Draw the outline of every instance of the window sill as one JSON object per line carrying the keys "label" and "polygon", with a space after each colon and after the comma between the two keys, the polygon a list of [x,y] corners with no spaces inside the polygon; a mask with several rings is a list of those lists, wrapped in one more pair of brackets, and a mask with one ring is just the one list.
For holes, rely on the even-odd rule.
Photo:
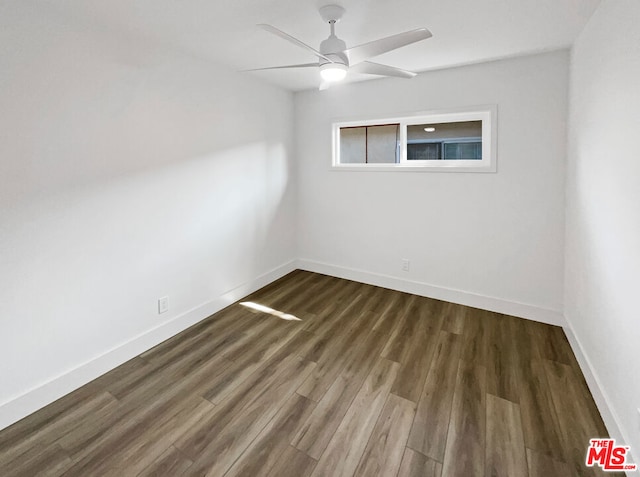
{"label": "window sill", "polygon": [[445,172],[453,173],[460,172],[483,173],[493,173],[497,172],[494,164],[462,166],[458,163],[461,161],[455,161],[456,163],[452,164],[433,166],[423,165],[419,166],[399,164],[359,164],[331,165],[330,171],[361,172]]}

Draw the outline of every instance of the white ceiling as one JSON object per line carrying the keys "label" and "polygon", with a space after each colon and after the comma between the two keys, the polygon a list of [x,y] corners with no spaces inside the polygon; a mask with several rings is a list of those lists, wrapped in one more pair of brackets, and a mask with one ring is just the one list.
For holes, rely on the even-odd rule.
{"label": "white ceiling", "polygon": [[[434,34],[432,38],[377,57],[374,61],[416,71],[423,71],[570,46],[601,0],[298,0],[68,0],[59,4],[75,15],[104,23],[121,30],[189,50],[195,54],[226,64],[236,69],[245,69],[315,61],[314,56],[295,46],[256,27],[256,23],[269,23],[317,48],[322,40],[328,36],[328,27],[321,19],[317,11],[321,5],[336,3],[346,8],[346,14],[337,27],[337,34],[351,46],[419,27],[426,27]],[[249,73],[291,90],[300,90],[318,87],[319,75],[315,69]],[[349,82],[376,77],[352,75]]]}

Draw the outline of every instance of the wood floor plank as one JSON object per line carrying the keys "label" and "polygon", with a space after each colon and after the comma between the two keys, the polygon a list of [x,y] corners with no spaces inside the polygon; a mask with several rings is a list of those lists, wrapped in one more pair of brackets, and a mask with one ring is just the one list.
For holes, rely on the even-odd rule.
{"label": "wood floor plank", "polygon": [[401,363],[405,362],[408,351],[407,343],[415,333],[418,325],[418,321],[415,314],[415,310],[412,305],[416,302],[416,296],[407,295],[399,304],[399,309],[396,316],[393,317],[399,322],[389,337],[381,355],[387,359]]}
{"label": "wood floor plank", "polygon": [[[369,374],[388,336],[384,327],[376,330],[372,330],[360,341],[355,353],[347,363],[329,389],[321,399],[311,415],[302,426],[291,443],[315,459],[319,459],[335,432],[364,381]],[[374,315],[370,311],[365,311],[364,315]]]}
{"label": "wood floor plank", "polygon": [[[331,331],[338,329],[342,332],[355,326],[352,315],[359,316],[368,311],[378,317],[393,310],[400,299],[400,294],[390,290],[363,284],[357,284],[357,287],[352,287],[353,293],[342,297],[342,293],[331,297],[322,309],[312,314],[316,319],[307,323],[305,329],[310,332],[324,336],[329,340],[332,336]],[[350,284],[355,282],[346,282]]]}
{"label": "wood floor plank", "polygon": [[408,446],[437,461],[443,462],[455,385],[462,340],[462,336],[444,331],[440,331],[433,359],[418,405],[416,414],[408,442]]}
{"label": "wood floor plank", "polygon": [[[0,456],[0,468],[8,462],[14,461],[26,452],[34,448],[48,448],[56,450],[57,446],[50,445],[59,440],[61,435],[74,434],[77,430],[91,425],[96,415],[113,410],[117,403],[114,397],[106,392],[100,392],[78,402],[75,407],[68,408],[61,412],[53,414],[50,419],[36,426],[24,426],[17,438],[4,440]],[[7,436],[11,436],[11,428],[7,431]]]}
{"label": "wood floor plank", "polygon": [[375,310],[371,310],[375,315],[379,317],[376,323],[373,327],[375,329],[387,319],[394,321],[398,315],[398,309],[407,299],[407,294],[401,293],[386,289],[382,289],[380,293],[385,298],[379,302]]}
{"label": "wood floor plank", "polygon": [[193,428],[192,432],[175,442],[175,446],[187,455],[195,463],[187,470],[186,475],[201,475],[216,476],[224,474],[278,411],[285,401],[311,372],[315,364],[296,357],[288,361],[274,377],[256,388],[250,388],[243,394],[243,398],[237,399],[232,395],[224,402],[220,404],[215,419],[203,421]]}
{"label": "wood floor plank", "polygon": [[570,466],[563,462],[554,459],[546,454],[527,448],[526,451],[528,467],[529,477],[572,476],[572,471]]}
{"label": "wood floor plank", "polygon": [[229,363],[223,353],[227,350],[240,345],[245,336],[238,333],[230,333],[210,340],[197,347],[185,349],[182,353],[176,354],[172,359],[155,362],[148,368],[140,368],[123,379],[105,388],[119,400],[135,401],[137,396],[148,395],[152,392],[156,394],[166,390],[168,386],[173,386],[173,380],[183,376],[187,376],[201,368],[205,363],[214,360],[222,367]]}
{"label": "wood floor plank", "polygon": [[182,377],[167,375],[147,387],[141,387],[127,397],[127,401],[120,401],[121,407],[109,418],[99,421],[97,426],[88,426],[77,436],[65,436],[61,441],[74,460],[78,463],[93,454],[99,455],[101,451],[121,444],[135,438],[137,434],[144,430],[144,426],[140,427],[141,422],[155,422],[162,423],[167,417],[171,417],[183,404],[191,399],[201,395],[202,387],[210,380],[214,380],[219,373],[224,370],[218,359],[213,359],[202,362],[200,367],[193,371],[190,375]]}
{"label": "wood floor plank", "polygon": [[362,336],[366,336],[371,326],[370,320],[371,314],[367,312],[363,312],[356,317],[358,321],[358,325],[346,330],[346,332],[340,334],[328,343],[317,360],[317,366],[308,378],[297,390],[298,393],[315,401],[319,401],[325,394],[331,386],[340,372],[348,362],[357,352],[357,348],[353,343],[357,343]]}
{"label": "wood floor plank", "polygon": [[534,339],[535,344],[542,359],[554,361],[569,365],[573,364],[574,357],[567,339],[561,327],[548,325],[537,322],[531,322],[528,327]]}
{"label": "wood floor plank", "polygon": [[194,348],[210,339],[233,333],[238,333],[249,327],[253,320],[253,315],[248,309],[236,305],[232,305],[195,324],[179,334],[168,339],[140,355],[143,360],[150,362],[158,361],[165,362],[173,359],[185,351]]}
{"label": "wood floor plank", "polygon": [[466,477],[483,476],[485,471],[486,419],[486,367],[460,360],[458,370],[454,397],[442,473],[443,477],[465,476]]}
{"label": "wood floor plank", "polygon": [[255,320],[261,322],[252,327],[251,331],[247,330],[246,333],[248,337],[236,346],[224,351],[225,358],[231,361],[237,361],[253,351],[258,347],[262,349],[277,349],[282,343],[287,341],[295,334],[303,329],[301,323],[295,320],[289,321],[280,319],[263,312],[256,312],[257,318]]}
{"label": "wood floor plank", "polygon": [[293,293],[274,301],[271,307],[277,310],[296,315],[302,312],[314,312],[324,307],[328,301],[331,301],[331,297],[340,296],[345,292],[344,287],[356,288],[357,284],[343,280],[332,280],[328,277],[321,277],[319,281],[314,283],[310,286],[299,287],[297,292]]}
{"label": "wood floor plank", "polygon": [[102,390],[106,390],[113,385],[129,378],[133,374],[139,373],[143,370],[150,370],[152,367],[147,360],[142,358],[142,356],[137,356],[97,378],[92,383]]}
{"label": "wood floor plank", "polygon": [[415,414],[416,408],[415,403],[395,395],[390,394],[383,408],[369,440],[354,476],[376,476],[385,477],[391,475],[396,475],[401,464],[407,440]]}
{"label": "wood floor plank", "polygon": [[258,400],[264,404],[264,396],[281,382],[281,375],[289,376],[291,372],[305,366],[305,362],[296,357],[284,357],[283,359],[257,371],[244,381],[218,405],[216,414],[212,415],[209,420],[204,420],[200,423],[179,441],[175,445],[194,461],[201,455],[206,446],[235,418],[242,415],[242,410],[251,406]]}
{"label": "wood floor plank", "polygon": [[579,379],[570,365],[544,359],[543,366],[548,378],[553,402],[559,422],[562,445],[564,452],[564,461],[571,466],[574,473],[582,476],[601,475],[597,467],[589,468],[585,466],[585,457],[589,439],[598,437],[607,438],[608,434],[592,398],[584,394]]}
{"label": "wood floor plank", "polygon": [[64,473],[65,477],[95,475],[120,475],[125,472],[136,475],[154,462],[171,446],[173,442],[203,419],[212,414],[214,410],[213,404],[199,397],[193,397],[185,401],[180,400],[162,408],[161,412],[147,415],[142,419],[131,422],[126,428],[126,432],[114,434],[107,444],[81,458]]}
{"label": "wood floor plank", "polygon": [[[147,364],[146,368],[152,370],[166,366],[178,359],[183,359],[192,353],[197,353],[205,347],[213,352],[219,346],[232,343],[244,337],[242,330],[251,323],[249,318],[243,318],[245,325],[241,326],[238,322],[232,323],[219,333],[206,330],[202,330],[199,334],[195,334],[188,338],[181,339],[167,344],[158,350],[153,350],[143,359]],[[105,388],[111,390],[116,394],[118,393],[113,384],[106,384]],[[130,375],[144,375],[144,370],[136,370]],[[131,376],[126,377],[128,378],[116,380],[124,382],[131,380]],[[251,314],[248,312],[244,312],[244,317]],[[230,337],[236,338],[231,341]]]}
{"label": "wood floor plank", "polygon": [[314,313],[315,320],[309,323],[306,330],[330,339],[334,336],[336,331],[342,332],[356,325],[350,317],[351,313],[360,314],[370,310],[372,304],[379,298],[376,293],[376,287],[368,285],[360,284],[352,293],[334,300],[329,300],[322,309]]}
{"label": "wood floor plank", "polygon": [[[71,456],[75,457],[80,449],[84,448],[92,441],[93,437],[112,426],[121,414],[123,410],[122,404],[114,398],[104,407],[95,410],[85,418],[77,419],[77,426],[71,431],[63,433],[55,442]],[[133,415],[132,410],[128,415]]]}
{"label": "wood floor plank", "polygon": [[486,429],[485,477],[503,477],[519,476],[526,477],[528,473],[527,463],[521,422],[519,405],[491,394],[486,394]]}
{"label": "wood floor plank", "polygon": [[173,446],[170,446],[158,459],[140,473],[139,473],[137,477],[165,477],[169,476],[174,477],[180,477],[193,463],[188,459],[177,449]]}
{"label": "wood floor plank", "polygon": [[420,397],[437,345],[442,318],[433,314],[435,300],[425,299],[416,299],[409,313],[412,319],[416,321],[415,329],[411,336],[407,338],[404,350],[400,357],[401,363],[397,378],[392,388],[392,393],[417,403]]}
{"label": "wood floor plank", "polygon": [[409,352],[407,355],[406,362],[401,364],[397,378],[392,388],[392,392],[399,396],[412,401],[418,403],[421,394],[428,375],[431,363],[436,350],[439,334],[438,330],[426,329],[420,328],[413,340],[408,344]]}
{"label": "wood floor plank", "polygon": [[253,301],[270,307],[275,309],[279,309],[284,305],[288,306],[296,299],[300,296],[305,296],[307,290],[312,291],[316,294],[320,290],[332,285],[334,282],[328,276],[306,272],[301,273],[293,272],[297,274],[285,286],[277,288],[271,292],[261,289],[246,297],[242,301]]}
{"label": "wood floor plank", "polygon": [[[208,346],[204,346],[202,350],[197,353],[190,353],[171,364],[151,373],[144,383],[130,388],[124,394],[119,396],[119,400],[127,410],[136,408],[145,410],[154,403],[174,399],[180,399],[180,396],[191,395],[201,396],[208,383],[217,379],[231,364],[220,350],[216,353],[209,350]],[[235,342],[232,337],[231,342]]]}
{"label": "wood floor plank", "polygon": [[[215,412],[215,406],[208,401],[199,397],[194,397],[182,403],[178,404],[159,419],[149,417],[139,422],[144,429],[142,433],[119,453],[111,452],[111,459],[118,461],[118,468],[127,473],[137,474],[158,460],[167,448],[172,447],[173,442],[178,439],[199,422]],[[187,461],[181,453],[182,466],[175,462],[175,466],[182,467],[185,471],[189,466],[183,465]]]}
{"label": "wood floor plank", "polygon": [[281,477],[285,476],[306,477],[310,476],[317,464],[316,460],[310,457],[305,453],[291,446],[289,446],[278,458],[274,465],[264,477]]}
{"label": "wood floor plank", "polygon": [[426,321],[428,326],[433,329],[438,330],[442,328],[444,317],[439,311],[441,301],[422,296],[418,296],[414,305],[421,321]]}
{"label": "wood floor plank", "polygon": [[3,477],[31,477],[36,475],[41,476],[55,476],[60,475],[70,467],[73,463],[70,457],[58,446],[54,444],[47,446],[33,446],[19,456],[12,460],[5,460],[4,455],[0,461],[0,472]]}
{"label": "wood floor plank", "polygon": [[314,346],[310,349],[305,357],[310,360],[317,363],[321,363],[328,360],[332,355],[332,348],[339,346],[344,340],[338,338],[354,331],[352,330],[361,325],[361,319],[365,318],[365,313],[359,311],[361,303],[362,296],[358,295],[348,303],[342,303],[336,302],[334,306],[330,307],[330,314],[326,316],[317,316],[316,321],[312,322],[304,327],[306,331],[318,336],[318,340],[315,341]]}
{"label": "wood floor plank", "polygon": [[334,301],[343,305],[347,304],[355,297],[361,294],[369,288],[360,283],[346,280],[331,281],[335,282],[336,288],[332,289],[328,287],[321,292],[313,294],[311,297],[307,296],[307,299],[302,301],[300,306],[302,310],[321,316],[326,316],[325,311],[329,302]]}
{"label": "wood floor plank", "polygon": [[259,434],[225,475],[225,477],[236,477],[241,476],[252,477],[268,473],[276,464],[281,454],[289,448],[289,444],[302,422],[304,422],[317,403],[295,393],[288,398],[276,415]]}
{"label": "wood floor plank", "polygon": [[[329,287],[339,287],[339,285],[332,281],[327,277],[315,274],[303,275],[299,281],[295,281],[283,288],[265,296],[261,296],[253,294],[243,299],[239,300],[238,304],[250,303],[256,305],[265,306],[278,312],[287,313],[298,317],[301,313],[306,312],[305,305],[311,295],[322,295],[326,294]],[[247,332],[252,333],[259,332],[256,328],[252,326],[247,328]],[[254,310],[247,308],[255,313],[259,313]]]}
{"label": "wood floor plank", "polygon": [[371,286],[371,290],[374,292],[370,298],[363,305],[366,310],[379,315],[383,314],[391,310],[393,310],[400,299],[399,293],[395,291],[386,288]]}
{"label": "wood floor plank", "polygon": [[[58,441],[58,444],[70,455],[75,463],[100,453],[105,448],[109,448],[113,442],[119,441],[132,434],[131,432],[139,422],[139,413],[143,415],[144,411],[132,408],[125,412],[122,408],[118,408],[115,412],[106,415],[102,418],[95,421],[93,426],[82,426],[81,432],[64,434]],[[151,407],[152,411],[144,410],[150,414],[155,414],[156,407]]]}
{"label": "wood floor plank", "polygon": [[351,476],[356,469],[367,444],[369,438],[386,400],[398,370],[399,364],[385,359],[380,359],[369,375],[320,459],[311,476]]}
{"label": "wood floor plank", "polygon": [[442,329],[451,333],[458,334],[463,334],[466,324],[468,308],[462,305],[445,302],[439,302],[439,312],[441,315],[443,320],[442,325]]}
{"label": "wood floor plank", "polygon": [[243,298],[241,301],[249,301],[260,302],[267,306],[275,305],[275,300],[284,300],[286,303],[286,297],[290,297],[294,294],[298,294],[305,289],[314,289],[316,285],[330,282],[330,277],[323,275],[300,270],[296,270],[288,274]]}
{"label": "wood floor plank", "polygon": [[461,357],[464,361],[471,362],[486,366],[488,363],[490,333],[492,328],[492,323],[493,313],[482,310],[469,309],[467,315],[467,319],[464,325],[463,332],[463,341]]}
{"label": "wood floor plank", "polygon": [[245,381],[255,374],[259,375],[265,368],[270,367],[288,357],[298,355],[304,357],[308,348],[312,345],[316,338],[303,330],[292,328],[282,341],[278,340],[270,342],[257,343],[254,349],[239,357],[228,367],[209,385],[203,395],[207,399],[216,404],[220,404],[232,394]]}
{"label": "wood floor plank", "polygon": [[484,319],[489,331],[486,365],[487,369],[487,392],[519,404],[520,389],[518,383],[518,353],[516,331],[516,319],[495,313],[485,312]]}
{"label": "wood floor plank", "polygon": [[78,389],[62,397],[54,402],[8,427],[0,432],[0,457],[6,457],[11,452],[13,458],[20,448],[28,447],[32,441],[44,432],[51,432],[54,426],[64,426],[66,422],[75,419],[79,412],[84,414],[83,410],[89,412],[92,407],[91,402],[102,403],[111,399],[107,396],[102,394],[102,389],[90,384]]}
{"label": "wood floor plank", "polygon": [[397,477],[441,477],[442,467],[441,463],[431,459],[416,451],[410,448],[406,448]]}
{"label": "wood floor plank", "polygon": [[541,358],[538,347],[535,341],[531,327],[536,324],[530,320],[520,319],[514,319],[511,322],[512,327],[511,331],[517,352],[516,359],[518,369],[526,367],[534,360],[540,360]]}
{"label": "wood floor plank", "polygon": [[542,362],[538,358],[519,369],[520,402],[523,432],[526,447],[549,455],[560,460],[564,459],[560,434],[559,423],[553,403],[549,386]]}

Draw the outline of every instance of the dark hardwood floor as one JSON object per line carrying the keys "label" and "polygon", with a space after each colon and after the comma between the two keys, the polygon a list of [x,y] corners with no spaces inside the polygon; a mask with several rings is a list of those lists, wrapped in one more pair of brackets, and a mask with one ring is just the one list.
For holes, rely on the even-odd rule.
{"label": "dark hardwood floor", "polygon": [[242,300],[271,308],[271,312],[234,304],[8,428],[0,432],[0,475],[5,476],[295,476],[471,476],[552,477],[606,475],[583,465],[589,439],[608,435],[561,328],[298,270]]}

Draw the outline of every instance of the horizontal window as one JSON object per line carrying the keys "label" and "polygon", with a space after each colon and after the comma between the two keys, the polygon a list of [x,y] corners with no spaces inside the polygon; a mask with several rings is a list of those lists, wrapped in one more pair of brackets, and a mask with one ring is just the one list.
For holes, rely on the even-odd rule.
{"label": "horizontal window", "polygon": [[337,122],[333,124],[333,168],[345,170],[398,170],[479,172],[478,171],[492,172],[496,170],[495,125],[496,107],[484,107],[471,110],[444,111],[375,120],[369,119],[354,121]]}

